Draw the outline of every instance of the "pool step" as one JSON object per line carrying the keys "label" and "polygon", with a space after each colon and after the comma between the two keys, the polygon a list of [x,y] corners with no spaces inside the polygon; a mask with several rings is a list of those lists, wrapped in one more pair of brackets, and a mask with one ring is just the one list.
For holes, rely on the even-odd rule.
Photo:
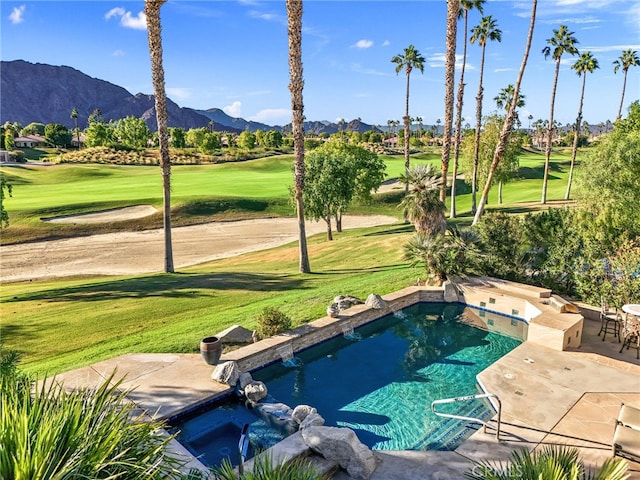
{"label": "pool step", "polygon": [[304,460],[314,469],[314,471],[318,474],[325,478],[331,478],[340,470],[340,466],[336,462],[328,460],[321,456],[316,454],[308,455]]}

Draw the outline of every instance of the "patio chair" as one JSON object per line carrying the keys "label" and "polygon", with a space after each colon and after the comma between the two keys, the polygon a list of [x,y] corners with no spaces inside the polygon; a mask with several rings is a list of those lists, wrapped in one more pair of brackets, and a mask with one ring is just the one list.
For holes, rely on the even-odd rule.
{"label": "patio chair", "polygon": [[617,308],[618,307],[614,307],[613,312],[607,302],[603,300],[601,303],[601,309],[600,313],[601,327],[598,336],[602,333],[602,341],[605,341],[606,333],[612,333],[614,337],[618,338],[619,342],[621,342],[620,334],[622,325],[622,317]]}
{"label": "patio chair", "polygon": [[640,460],[640,409],[628,406],[622,403],[616,422],[614,431],[612,451],[614,457],[619,456],[634,461]]}
{"label": "patio chair", "polygon": [[627,349],[629,349],[632,343],[635,343],[634,348],[636,348],[637,354],[637,359],[640,359],[640,320],[633,315],[627,313],[625,319],[624,325],[619,335],[622,337],[622,346],[620,350],[620,354],[626,345]]}

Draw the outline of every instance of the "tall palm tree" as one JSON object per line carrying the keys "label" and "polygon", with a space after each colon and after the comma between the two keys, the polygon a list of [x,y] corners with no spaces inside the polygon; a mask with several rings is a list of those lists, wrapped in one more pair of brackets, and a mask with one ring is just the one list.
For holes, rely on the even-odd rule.
{"label": "tall palm tree", "polygon": [[80,149],[80,134],[78,126],[77,117],[78,119],[78,112],[75,106],[72,110],[70,117],[74,120],[74,127],[76,134],[78,149]]}
{"label": "tall palm tree", "polygon": [[171,187],[171,163],[169,154],[167,105],[164,76],[160,13],[160,9],[166,0],[145,0],[144,11],[147,21],[149,50],[151,59],[152,79],[154,90],[155,103],[160,155],[160,164],[163,182],[163,214],[165,249],[164,271],[168,273],[174,272],[171,232],[171,203],[170,199]]}
{"label": "tall palm tree", "polygon": [[456,218],[456,181],[459,163],[459,155],[461,139],[462,119],[462,113],[465,83],[464,78],[466,66],[467,50],[468,11],[472,9],[477,9],[482,15],[484,0],[460,0],[460,9],[459,16],[463,16],[463,53],[462,64],[458,86],[456,109],[456,121],[454,137],[454,161],[451,188],[450,218]]}
{"label": "tall palm tree", "polygon": [[575,45],[579,43],[578,41],[568,29],[566,25],[560,25],[558,29],[553,30],[553,37],[547,39],[548,45],[542,49],[545,59],[551,56],[555,62],[555,71],[551,99],[549,123],[547,129],[547,143],[545,151],[545,164],[543,180],[541,204],[546,204],[547,198],[547,187],[551,152],[554,121],[554,112],[555,98],[560,66],[561,58],[564,53],[575,55],[579,52]]}
{"label": "tall palm tree", "polygon": [[619,108],[616,120],[619,120],[621,117],[624,98],[625,92],[628,69],[632,66],[640,66],[640,59],[637,54],[637,52],[630,49],[627,50],[623,51],[621,56],[613,62],[614,68],[614,73],[616,73],[621,67],[624,73],[624,78],[621,99]]}
{"label": "tall palm tree", "polygon": [[[494,154],[485,185],[474,217],[473,224],[477,224],[482,216],[492,182],[499,164],[505,151],[509,135],[512,129],[516,114],[516,102],[512,102],[506,116]],[[513,98],[519,98],[520,87],[526,66],[530,50],[535,24],[537,4],[537,0],[532,0],[532,6],[529,29],[523,58],[515,85]]]}
{"label": "tall palm tree", "polygon": [[[514,98],[514,87],[511,83],[508,86],[503,88],[500,92],[494,99],[498,108],[501,109],[503,108],[507,111],[509,111]],[[525,96],[519,93],[515,108],[521,108],[525,106]]]}
{"label": "tall palm tree", "polygon": [[441,160],[441,171],[440,200],[445,203],[446,197],[447,178],[449,166],[453,118],[455,75],[455,61],[457,29],[457,20],[460,9],[460,0],[447,0],[447,16],[446,39],[445,68],[445,119],[443,135],[443,144]]}
{"label": "tall palm tree", "polygon": [[311,273],[306,238],[303,195],[305,174],[304,157],[304,119],[303,88],[304,84],[301,47],[302,39],[302,15],[303,11],[302,0],[286,0],[286,6],[288,21],[288,41],[290,82],[289,87],[291,94],[292,116],[292,128],[294,143],[294,186],[298,225],[299,239],[299,272],[304,273]]}
{"label": "tall palm tree", "polygon": [[[395,70],[396,74],[403,70],[406,72],[406,77],[405,114],[403,118],[404,126],[404,146],[405,168],[405,174],[410,166],[409,143],[410,118],[409,115],[409,97],[410,75],[414,68],[423,73],[425,59],[413,45],[409,45],[402,53],[392,57],[391,62],[396,64]],[[405,196],[408,192],[408,184],[405,187]]]}
{"label": "tall palm tree", "polygon": [[564,199],[568,200],[570,197],[575,161],[578,147],[579,137],[581,132],[582,112],[586,80],[586,74],[595,72],[593,71],[599,68],[598,60],[594,57],[593,57],[591,52],[586,52],[581,54],[577,61],[570,67],[575,70],[577,75],[582,77],[582,81],[581,92],[578,111],[575,127],[575,132],[573,144],[571,162],[566,193]]}
{"label": "tall palm tree", "polygon": [[476,98],[476,123],[474,141],[474,151],[472,181],[472,213],[476,213],[476,203],[477,183],[479,159],[480,134],[482,122],[483,81],[483,76],[485,60],[485,54],[487,41],[496,41],[501,42],[501,30],[497,28],[497,21],[490,15],[482,18],[480,24],[475,27],[471,30],[472,34],[470,41],[471,44],[477,42],[481,48],[481,56],[478,92]]}

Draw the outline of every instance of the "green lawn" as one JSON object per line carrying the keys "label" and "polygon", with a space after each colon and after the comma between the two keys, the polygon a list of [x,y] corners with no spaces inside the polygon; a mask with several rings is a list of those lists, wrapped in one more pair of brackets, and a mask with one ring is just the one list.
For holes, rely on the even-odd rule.
{"label": "green lawn", "polygon": [[[334,242],[325,242],[323,234],[310,239],[312,275],[302,275],[297,272],[297,246],[291,245],[200,265],[170,274],[3,284],[0,296],[2,346],[20,351],[27,371],[51,374],[76,368],[130,352],[197,352],[199,339],[237,323],[253,329],[258,312],[265,306],[279,306],[299,324],[324,315],[334,296],[344,294],[366,297],[370,293],[387,294],[414,282],[423,272],[409,267],[402,259],[402,246],[413,232],[411,227],[401,224],[341,233]],[[0,167],[0,172],[14,184],[13,197],[5,199],[12,226],[3,231],[3,243],[19,240],[161,226],[160,214],[141,220],[94,227],[50,224],[40,221],[40,217],[140,204],[161,205],[161,180],[159,167],[90,165],[59,165],[43,167]],[[181,166],[172,168],[174,225],[224,218],[292,214],[287,189],[291,182],[291,155],[250,161],[202,166]],[[504,187],[504,206],[498,206],[495,191],[490,195],[488,209],[501,208],[520,213],[538,208],[545,155],[528,153],[521,157],[521,176]],[[570,156],[554,154],[547,196],[550,201],[563,198]],[[354,213],[384,213],[402,216],[397,207],[400,193],[378,195],[372,204],[353,206]],[[470,223],[470,187],[460,183],[457,204],[460,224]],[[405,169],[403,157],[385,157],[389,177],[395,177]],[[439,156],[431,154],[412,161],[440,164]]]}

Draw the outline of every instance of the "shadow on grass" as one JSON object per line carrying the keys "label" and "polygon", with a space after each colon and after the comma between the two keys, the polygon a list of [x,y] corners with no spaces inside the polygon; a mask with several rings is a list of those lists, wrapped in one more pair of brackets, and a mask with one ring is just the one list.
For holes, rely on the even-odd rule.
{"label": "shadow on grass", "polygon": [[363,237],[373,236],[392,235],[404,233],[410,233],[416,230],[411,223],[401,224],[402,225],[392,226],[388,227],[381,231],[373,232],[364,234]]}
{"label": "shadow on grass", "polygon": [[388,271],[405,269],[407,266],[407,264],[391,264],[393,265],[388,265],[365,268],[356,268],[334,269],[327,269],[322,271],[314,272],[310,272],[314,275],[329,275],[338,274],[359,273],[370,272],[368,273],[386,272]]}
{"label": "shadow on grass", "polygon": [[98,301],[122,298],[140,298],[157,297],[184,298],[208,296],[213,296],[215,290],[279,291],[304,288],[304,280],[275,275],[226,272],[205,274],[165,274],[148,277],[109,281],[76,287],[61,288],[19,295],[7,300],[7,303],[38,300],[54,302]]}
{"label": "shadow on grass", "polygon": [[[544,177],[544,165],[536,167],[520,167],[517,174],[518,178],[525,179],[542,180]],[[550,162],[549,169],[550,172],[558,172],[560,173],[565,171],[565,167],[570,165],[570,163],[564,162]],[[549,180],[560,178],[550,174],[548,177]]]}

